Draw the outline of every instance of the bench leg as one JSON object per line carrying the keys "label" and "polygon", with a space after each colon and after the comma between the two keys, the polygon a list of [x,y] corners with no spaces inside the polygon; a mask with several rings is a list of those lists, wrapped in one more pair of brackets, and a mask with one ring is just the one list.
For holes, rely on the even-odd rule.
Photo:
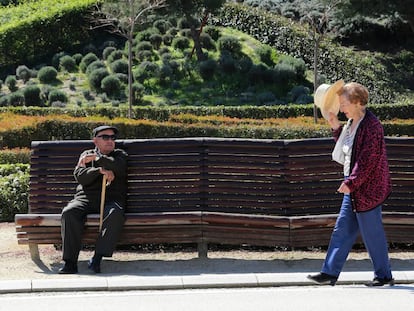
{"label": "bench leg", "polygon": [[203,258],[203,259],[207,258],[208,248],[208,247],[207,243],[203,242],[199,242],[197,246],[198,250],[198,256],[199,258]]}
{"label": "bench leg", "polygon": [[41,259],[40,258],[38,246],[37,244],[29,243],[29,247],[31,258],[33,261],[37,261]]}

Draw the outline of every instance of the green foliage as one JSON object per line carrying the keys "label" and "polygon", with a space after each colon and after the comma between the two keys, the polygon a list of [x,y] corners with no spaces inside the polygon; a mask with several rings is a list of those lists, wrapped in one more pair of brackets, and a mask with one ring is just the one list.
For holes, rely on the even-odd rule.
{"label": "green foliage", "polygon": [[48,96],[48,100],[49,104],[52,104],[56,102],[66,103],[68,100],[68,98],[65,92],[61,90],[59,90],[55,89],[51,91]]}
{"label": "green foliage", "polygon": [[18,88],[17,85],[17,81],[15,76],[11,75],[8,75],[5,81],[5,85],[8,87],[11,92],[15,92]]}
{"label": "green foliage", "polygon": [[42,104],[40,96],[41,91],[38,85],[27,85],[22,91],[24,97],[25,105],[28,106],[41,106]]}
{"label": "green foliage", "polygon": [[224,36],[218,39],[218,47],[221,52],[226,51],[236,55],[240,54],[242,49],[242,45],[238,39],[232,36]]}
{"label": "green foliage", "polygon": [[68,55],[66,55],[61,58],[60,59],[59,63],[59,67],[68,72],[74,72],[77,70],[77,66],[76,62],[74,58]]}
{"label": "green foliage", "polygon": [[57,71],[53,66],[44,66],[38,71],[38,75],[37,76],[40,82],[46,84],[48,84],[56,82],[58,72]]}
{"label": "green foliage", "polygon": [[79,66],[81,71],[84,72],[86,72],[87,67],[93,62],[99,60],[97,56],[94,53],[90,52],[91,53],[88,53],[83,57]]}
{"label": "green foliage", "polygon": [[27,213],[28,209],[28,199],[29,177],[29,164],[2,164],[0,167],[0,221],[13,221],[15,213]]}
{"label": "green foliage", "polygon": [[20,148],[16,149],[6,149],[0,150],[0,164],[29,164],[30,162],[30,150],[27,148]]}
{"label": "green foliage", "polygon": [[119,94],[120,94],[121,88],[121,82],[117,76],[113,75],[109,75],[102,79],[101,83],[101,87],[102,91],[106,93],[109,97],[113,97]]}
{"label": "green foliage", "polygon": [[40,0],[36,1],[25,1],[20,5],[0,9],[0,66],[30,61],[51,52],[70,47],[77,42],[85,42],[90,39],[91,30],[89,30],[88,23],[86,17],[91,9],[99,0]]}
{"label": "green foliage", "polygon": [[24,84],[25,83],[30,80],[32,73],[30,69],[26,66],[25,65],[21,65],[17,67],[16,72],[16,77],[19,79],[23,80]]}
{"label": "green foliage", "polygon": [[107,69],[105,68],[99,68],[94,70],[89,74],[88,79],[89,84],[92,90],[99,92],[101,92],[102,91],[101,87],[101,83],[103,79],[109,75],[109,73]]}

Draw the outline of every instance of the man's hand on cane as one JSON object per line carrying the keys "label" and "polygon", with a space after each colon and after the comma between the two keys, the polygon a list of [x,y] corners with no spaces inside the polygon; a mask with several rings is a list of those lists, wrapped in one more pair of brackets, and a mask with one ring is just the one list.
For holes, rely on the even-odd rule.
{"label": "man's hand on cane", "polygon": [[106,177],[106,184],[107,186],[111,184],[111,182],[115,179],[115,175],[114,174],[111,170],[107,170],[101,167],[100,168],[100,173]]}

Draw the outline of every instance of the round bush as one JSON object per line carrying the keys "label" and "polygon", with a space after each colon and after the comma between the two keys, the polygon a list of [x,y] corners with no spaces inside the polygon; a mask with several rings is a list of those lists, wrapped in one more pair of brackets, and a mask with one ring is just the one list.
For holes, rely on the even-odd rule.
{"label": "round bush", "polygon": [[122,82],[120,83],[128,84],[128,75],[123,73],[116,73],[115,76],[119,78],[118,79]]}
{"label": "round bush", "polygon": [[66,55],[67,55],[67,53],[63,51],[61,52],[59,52],[53,55],[52,60],[52,66],[57,69],[59,68],[61,56],[62,57]]}
{"label": "round bush", "polygon": [[99,59],[98,58],[94,53],[88,53],[83,57],[79,66],[80,66],[80,70],[83,72],[85,72],[88,66],[93,62]]}
{"label": "round bush", "polygon": [[89,64],[87,68],[85,73],[89,76],[91,72],[97,69],[104,68],[106,68],[106,64],[102,61],[100,60],[96,60]]}
{"label": "round bush", "polygon": [[135,80],[138,81],[142,82],[147,79],[152,77],[156,77],[158,75],[159,67],[156,63],[154,63],[147,61],[143,61],[133,73]]}
{"label": "round bush", "polygon": [[8,75],[5,80],[5,84],[7,87],[11,92],[14,92],[18,89],[17,85],[17,81],[15,76],[11,75]]}
{"label": "round bush", "polygon": [[122,83],[116,75],[109,75],[102,79],[101,84],[101,89],[110,97],[112,97],[120,93]]}
{"label": "round bush", "polygon": [[200,62],[199,65],[199,69],[201,77],[205,80],[210,80],[214,75],[217,68],[217,63],[216,61],[212,59],[208,59],[208,60]]}
{"label": "round bush", "polygon": [[101,91],[101,83],[103,79],[109,75],[109,72],[104,68],[100,68],[91,72],[89,76],[88,77],[89,84],[92,89],[99,92]]}
{"label": "round bush", "polygon": [[107,60],[109,56],[112,52],[116,51],[116,48],[112,46],[110,46],[106,47],[103,51],[102,56],[104,60]]}
{"label": "round bush", "polygon": [[153,24],[153,27],[159,29],[157,30],[161,33],[159,34],[165,34],[169,28],[170,29],[172,27],[171,23],[165,20],[161,19],[160,20],[156,20]]}
{"label": "round bush", "polygon": [[110,54],[107,59],[107,62],[110,63],[114,62],[115,60],[122,59],[124,55],[124,52],[120,50],[116,50],[111,53]]}
{"label": "round bush", "polygon": [[165,45],[170,46],[172,43],[174,37],[173,36],[169,34],[165,34],[164,36],[163,34],[162,40],[164,44]]}
{"label": "round bush", "polygon": [[221,34],[220,30],[216,27],[212,26],[207,26],[204,28],[204,32],[208,34],[214,41],[216,41],[220,38]]}
{"label": "round bush", "polygon": [[181,36],[173,39],[172,45],[175,49],[184,50],[190,47],[190,41],[187,37],[183,37]]}
{"label": "round bush", "polygon": [[77,66],[76,62],[73,57],[69,56],[70,55],[66,55],[61,58],[60,59],[59,67],[67,71],[68,72],[74,72],[77,70]]}
{"label": "round bush", "polygon": [[19,79],[23,80],[24,82],[25,83],[30,80],[31,76],[32,76],[32,72],[31,71],[28,67],[24,65],[21,65],[17,67],[16,72],[16,77]]}
{"label": "round bush", "polygon": [[110,69],[111,67],[112,72],[117,73],[121,73],[128,74],[128,62],[126,61],[127,60],[119,59],[110,64]]}
{"label": "round bush", "polygon": [[153,47],[158,50],[161,45],[163,41],[163,37],[159,34],[154,34],[150,36],[149,40]]}
{"label": "round bush", "polygon": [[202,33],[200,36],[200,41],[203,48],[208,50],[212,51],[216,50],[216,46],[214,41],[213,40],[210,36],[210,35],[206,33]]}
{"label": "round bush", "polygon": [[9,93],[8,100],[8,105],[11,106],[16,107],[20,106],[24,106],[24,102],[25,100],[24,95],[20,92],[14,92],[10,94]]}
{"label": "round bush", "polygon": [[136,50],[137,52],[146,50],[147,51],[152,51],[153,49],[153,48],[152,44],[148,41],[143,41],[139,43],[136,46]]}
{"label": "round bush", "polygon": [[58,73],[56,69],[52,66],[44,66],[38,71],[38,75],[37,76],[40,82],[43,83],[47,84],[48,83],[52,83],[56,81],[57,75]]}
{"label": "round bush", "polygon": [[41,91],[39,87],[36,85],[31,85],[26,87],[22,90],[22,91],[24,98],[26,107],[27,106],[41,106],[42,102],[41,101],[40,95]]}
{"label": "round bush", "polygon": [[81,62],[83,57],[83,55],[81,53],[77,53],[72,56],[72,57],[75,61],[78,66]]}
{"label": "round bush", "polygon": [[52,104],[56,102],[60,102],[65,103],[68,101],[68,98],[65,92],[62,92],[64,91],[53,89],[49,94],[48,100],[50,104]]}
{"label": "round bush", "polygon": [[234,37],[230,36],[222,36],[218,41],[218,46],[220,51],[227,51],[233,54],[240,54],[242,49],[242,46],[238,39]]}

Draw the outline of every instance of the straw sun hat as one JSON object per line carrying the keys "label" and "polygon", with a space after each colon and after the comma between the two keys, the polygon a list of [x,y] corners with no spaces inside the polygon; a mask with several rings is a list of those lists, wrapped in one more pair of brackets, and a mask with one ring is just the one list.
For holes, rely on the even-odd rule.
{"label": "straw sun hat", "polygon": [[329,117],[329,113],[332,112],[336,115],[339,113],[339,97],[336,92],[344,85],[344,81],[342,79],[337,81],[333,85],[327,84],[321,84],[315,92],[314,97],[314,103],[321,111],[322,116],[326,119],[330,118]]}

